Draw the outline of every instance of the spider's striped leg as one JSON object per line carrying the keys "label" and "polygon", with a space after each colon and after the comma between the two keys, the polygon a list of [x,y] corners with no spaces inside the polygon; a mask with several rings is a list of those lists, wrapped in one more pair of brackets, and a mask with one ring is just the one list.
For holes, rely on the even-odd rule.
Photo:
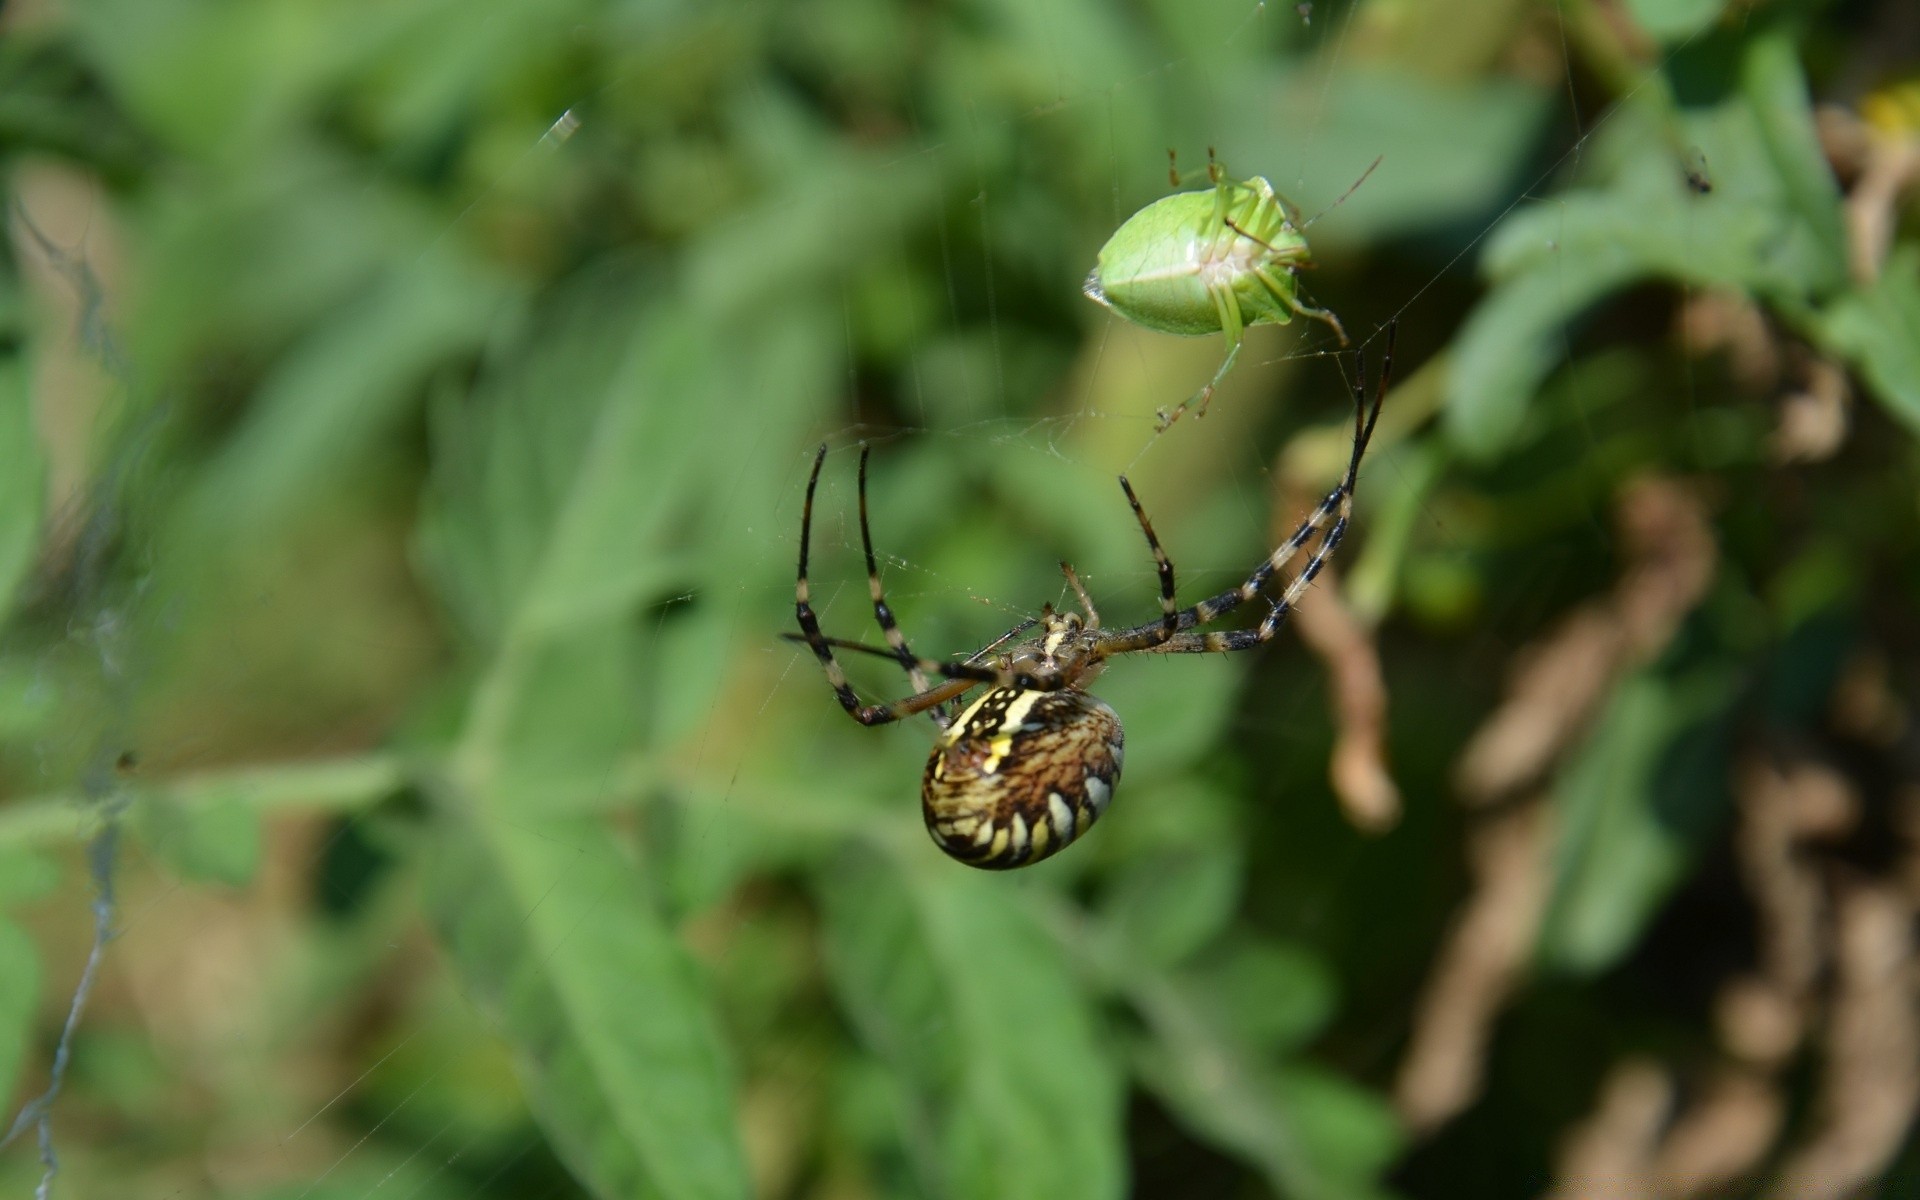
{"label": "spider's striped leg", "polygon": [[1269,612],[1257,628],[1225,631],[1185,632],[1163,643],[1143,648],[1148,652],[1173,653],[1198,653],[1231,652],[1251,648],[1271,640],[1340,543],[1349,524],[1351,505],[1350,489],[1340,507],[1340,515],[1322,539],[1299,573],[1290,580],[1280,599],[1271,603]]}
{"label": "spider's striped leg", "polygon": [[[1324,513],[1332,502],[1339,515],[1326,530],[1299,573],[1291,579],[1277,601],[1271,601],[1269,612],[1255,629],[1182,633],[1157,645],[1145,647],[1148,652],[1177,653],[1231,652],[1250,648],[1271,640],[1342,541],[1351,519],[1353,487],[1358,461],[1357,455],[1350,465],[1347,477],[1315,514]],[[1317,527],[1312,517],[1293,536],[1298,539],[1303,531]],[[1361,438],[1371,435],[1371,419],[1363,427]]]}
{"label": "spider's striped leg", "polygon": [[[1350,496],[1350,487],[1344,482],[1329,493],[1314,512],[1308,516],[1289,538],[1279,547],[1238,587],[1209,598],[1174,614],[1175,628],[1186,630],[1209,623],[1234,610],[1258,595],[1275,572],[1285,567],[1306,544],[1314,540]],[[1142,635],[1159,631],[1165,623],[1164,616],[1162,621],[1143,624],[1111,636],[1116,640],[1134,641]],[[1155,638],[1139,642],[1135,649],[1155,645]]]}
{"label": "spider's striped leg", "polygon": [[[1360,464],[1370,441],[1390,380],[1396,325],[1390,325],[1379,382],[1370,406],[1366,375],[1360,351],[1355,351],[1355,436],[1350,462],[1343,478],[1286,541],[1252,572],[1243,584],[1178,612],[1174,617],[1178,629],[1187,630],[1210,622],[1258,596],[1275,573],[1285,568],[1302,549],[1327,530],[1314,555],[1321,560],[1344,531]],[[1151,623],[1111,635],[1114,642],[1130,641],[1149,631],[1157,629],[1160,623]],[[1145,648],[1156,644],[1150,640],[1135,648]],[[1332,523],[1338,534],[1326,529]]]}
{"label": "spider's striped leg", "polygon": [[1154,557],[1160,584],[1161,621],[1142,625],[1122,633],[1103,635],[1096,644],[1095,654],[1101,658],[1148,648],[1166,642],[1174,637],[1179,627],[1176,606],[1176,585],[1174,567],[1158,541],[1150,521],[1126,477],[1122,476],[1119,481]]}
{"label": "spider's striped leg", "polygon": [[829,447],[823,442],[817,451],[804,499],[796,592],[796,616],[803,640],[812,648],[843,708],[863,724],[883,723],[891,718],[870,711],[870,706],[863,706],[834,657],[811,606],[808,570],[812,513],[818,479]]}
{"label": "spider's striped leg", "polygon": [[[871,598],[876,619],[896,657],[908,674],[910,683],[916,693],[928,691],[928,678],[915,663],[915,658],[884,596],[870,530],[867,490],[867,472],[870,448],[862,443],[858,474],[858,499],[860,526]],[[944,713],[937,708],[930,712],[936,722],[944,727]]]}
{"label": "spider's striped leg", "polygon": [[[823,442],[816,455],[804,500],[796,591],[796,616],[801,633],[789,636],[808,644],[818,659],[840,703],[850,716],[866,726],[894,722],[938,706],[979,682],[995,682],[1002,673],[991,669],[937,663],[948,682],[931,689],[922,689],[914,696],[891,705],[863,705],[831,652],[836,640],[825,637],[810,603],[808,569],[812,512],[817,483],[828,448]],[[899,658],[891,649],[877,652],[898,662]]]}
{"label": "spider's striped leg", "polygon": [[[946,682],[934,685],[927,691],[892,705],[865,706],[868,712],[914,704],[912,708],[889,719],[924,711],[930,704],[943,702],[972,687],[987,684],[997,687],[1039,691],[1055,691],[1068,687],[1068,676],[1056,670],[1032,671],[1018,670],[1005,666],[979,666],[970,661],[945,661],[915,657],[915,665],[929,675],[942,675]],[[892,649],[821,634],[815,653],[837,649],[898,661]],[[806,633],[782,632],[779,636],[786,640],[816,645]],[[940,699],[917,703],[935,695]],[[954,684],[964,685],[955,691]]]}

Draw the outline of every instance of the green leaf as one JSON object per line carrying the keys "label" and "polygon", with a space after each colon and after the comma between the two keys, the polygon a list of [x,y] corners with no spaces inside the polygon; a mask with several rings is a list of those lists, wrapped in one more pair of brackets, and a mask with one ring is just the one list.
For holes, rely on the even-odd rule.
{"label": "green leaf", "polygon": [[1327,1188],[1329,1194],[1365,1196],[1385,1195],[1373,1182],[1398,1156],[1403,1142],[1398,1123],[1386,1103],[1380,1097],[1335,1074],[1307,1065],[1292,1065],[1278,1074],[1276,1096],[1283,1113],[1292,1121],[1302,1142],[1313,1148],[1318,1168],[1331,1180],[1342,1181]]}
{"label": "green leaf", "polygon": [[[1723,71],[1737,71],[1741,87],[1724,90],[1715,103],[1676,112],[1650,97],[1612,117],[1592,158],[1616,176],[1604,185],[1519,208],[1489,239],[1481,265],[1496,285],[1469,317],[1459,334],[1447,381],[1445,422],[1450,441],[1469,455],[1483,461],[1510,448],[1545,377],[1568,353],[1573,322],[1607,295],[1650,277],[1753,293],[1795,320],[1806,321],[1816,300],[1845,286],[1845,255],[1835,185],[1817,150],[1805,86],[1790,44],[1775,32],[1741,44],[1716,39],[1675,64],[1681,85],[1710,86]],[[1695,194],[1683,181],[1689,141],[1708,157],[1714,188],[1710,195]]]}
{"label": "green leaf", "polygon": [[1242,893],[1244,863],[1233,842],[1216,842],[1212,846],[1171,854],[1152,854],[1128,859],[1110,889],[1103,913],[1127,946],[1129,954],[1158,967],[1173,966],[1195,953],[1224,928],[1233,916]]}
{"label": "green leaf", "polygon": [[0,846],[0,905],[11,905],[41,898],[53,890],[62,875],[55,861],[46,856],[18,847]]}
{"label": "green leaf", "polygon": [[1551,793],[1557,833],[1553,888],[1540,936],[1539,955],[1548,966],[1583,974],[1605,969],[1632,948],[1642,929],[1681,878],[1693,846],[1721,820],[1726,808],[1726,748],[1719,720],[1734,683],[1726,672],[1706,670],[1678,681],[1647,672],[1627,679],[1615,690],[1589,739],[1559,773]]}
{"label": "green leaf", "polygon": [[244,425],[230,438],[218,460],[202,473],[187,509],[183,544],[195,547],[217,543],[238,524],[254,536],[331,487],[417,404],[420,388],[431,368],[476,344],[511,292],[501,283],[456,257],[434,253],[394,269],[362,302],[341,308],[331,321],[311,333],[264,383]]}
{"label": "green leaf", "polygon": [[[411,1146],[386,1139],[368,1139],[340,1162],[326,1169],[323,1177],[309,1177],[282,1183],[249,1186],[234,1181],[223,1185],[218,1194],[225,1200],[359,1200],[390,1195],[411,1200],[471,1200],[475,1195],[471,1176],[452,1171],[440,1156],[424,1153],[420,1145]],[[458,1162],[471,1170],[475,1166],[473,1154],[464,1151],[458,1155]]]}
{"label": "green leaf", "polygon": [[230,795],[195,804],[183,804],[166,797],[156,797],[132,807],[130,824],[136,833],[163,862],[185,879],[239,887],[249,882],[258,868],[262,851],[261,812]]}
{"label": "green leaf", "polygon": [[14,1095],[23,1062],[30,1047],[42,980],[41,967],[37,951],[28,935],[11,921],[0,916],[0,1098]]}
{"label": "green leaf", "polygon": [[506,821],[482,808],[470,821],[446,822],[429,869],[428,904],[444,943],[473,994],[515,1050],[517,1065],[537,1120],[570,1170],[600,1197],[704,1200],[747,1196],[750,1190],[734,1120],[731,1077],[704,987],[641,883],[636,866],[594,820],[541,819],[520,813]]}
{"label": "green leaf", "polygon": [[[738,333],[656,302],[672,281],[626,263],[581,279],[499,349],[475,397],[447,396],[435,415],[436,462],[421,547],[437,584],[472,632],[494,645],[510,634],[531,637],[629,612],[637,600],[707,577],[734,584],[743,569],[774,577],[788,555],[769,556],[762,521],[787,487],[775,464],[786,465],[832,373],[835,328],[807,304],[766,319],[752,334],[752,353],[743,353]],[[715,485],[722,478],[731,489],[716,502]],[[755,521],[752,538],[738,527]]]}
{"label": "green leaf", "polygon": [[1375,1180],[1398,1152],[1400,1138],[1395,1121],[1383,1100],[1323,1073],[1294,1064],[1283,1064],[1252,1048],[1219,1010],[1208,988],[1195,978],[1138,976],[1127,982],[1127,993],[1146,1020],[1151,1035],[1134,1045],[1134,1065],[1141,1079],[1194,1134],[1258,1167],[1277,1194],[1302,1200],[1356,1200],[1384,1195]]}
{"label": "green leaf", "polygon": [[1517,436],[1528,405],[1551,370],[1565,355],[1564,329],[1567,321],[1636,276],[1640,269],[1617,246],[1591,256],[1569,255],[1557,261],[1560,270],[1531,270],[1502,284],[1475,308],[1460,332],[1448,371],[1445,427],[1452,443],[1473,458],[1486,459],[1508,448]]}
{"label": "green leaf", "polygon": [[1890,412],[1912,429],[1920,432],[1920,245],[1902,245],[1889,259],[1874,286],[1846,293],[1823,313],[1822,330],[1827,344],[1851,360]]}
{"label": "green leaf", "polygon": [[1192,982],[1196,995],[1222,1019],[1222,1029],[1262,1054],[1294,1051],[1324,1028],[1338,1009],[1337,987],[1326,964],[1311,952],[1291,945],[1244,937],[1231,940],[1217,952],[1210,952],[1180,974]]}
{"label": "green leaf", "polygon": [[[731,1104],[731,1080],[707,997],[657,908],[665,880],[639,885],[635,863],[616,851],[605,827],[567,812],[603,811],[654,765],[645,738],[651,693],[684,689],[650,653],[662,619],[634,620],[642,602],[713,582],[739,587],[738,557],[751,554],[757,571],[785,574],[751,539],[717,537],[718,521],[759,520],[785,483],[760,455],[784,459],[832,360],[820,310],[803,305],[756,328],[753,354],[740,353],[735,334],[661,301],[668,280],[624,261],[580,277],[497,345],[474,395],[448,398],[436,410],[434,478],[420,544],[437,586],[464,623],[482,657],[450,764],[449,845],[435,873],[434,906],[454,959],[513,1047],[537,1116],[571,1169],[602,1196],[728,1197],[748,1190]],[[746,403],[762,406],[752,428],[714,416]]]}
{"label": "green leaf", "polygon": [[24,315],[17,280],[9,275],[0,279],[0,334],[6,334],[0,347],[0,622],[11,613],[16,592],[31,566],[39,544],[44,488],[44,469],[39,438],[34,427],[28,358],[24,350]]}
{"label": "green leaf", "polygon": [[1683,41],[1696,35],[1718,18],[1726,0],[1628,0],[1627,8],[1642,29],[1657,40],[1667,43]]}
{"label": "green leaf", "polygon": [[1404,235],[1469,221],[1493,211],[1512,197],[1515,178],[1549,118],[1554,95],[1547,89],[1502,78],[1469,84],[1434,82],[1418,73],[1351,67],[1331,74],[1298,70],[1259,79],[1257,88],[1224,105],[1225,144],[1240,147],[1252,165],[1232,169],[1264,174],[1310,216],[1332,204],[1378,158],[1380,164],[1340,209],[1315,228],[1321,236],[1354,240]]}
{"label": "green leaf", "polygon": [[987,1200],[1069,1200],[1120,1196],[1124,1190],[1123,1099],[1118,1071],[1096,1037],[1094,1014],[1069,973],[1058,944],[1002,880],[942,862],[929,863],[925,873],[904,879],[889,866],[869,861],[821,880],[828,930],[828,961],[837,993],[866,1044],[912,1085],[913,1105],[904,1122],[914,1134],[907,1147],[930,1194]]}
{"label": "green leaf", "polygon": [[1741,89],[1790,210],[1797,214],[1799,227],[1810,232],[1821,251],[1823,269],[1817,285],[1827,289],[1843,281],[1847,258],[1847,237],[1841,213],[1839,189],[1823,152],[1800,54],[1785,23],[1777,23],[1748,41],[1741,66]]}
{"label": "green leaf", "polygon": [[[648,597],[703,595],[702,584],[737,590],[743,577],[786,574],[786,552],[764,553],[766,523],[754,517],[755,537],[739,536],[738,523],[772,509],[780,482],[768,459],[787,454],[829,367],[831,341],[813,309],[765,323],[751,355],[739,354],[728,334],[654,303],[662,281],[626,266],[584,279],[499,352],[497,367],[475,397],[442,407],[435,432],[440,450],[421,542],[435,582],[490,655],[472,694],[457,754],[457,771],[474,791],[527,798],[542,809],[599,802],[617,791],[616,761],[637,749],[649,707],[668,708],[712,683],[689,684],[652,653],[662,619],[634,622],[635,609]],[[716,407],[750,397],[774,406],[746,437],[737,422],[713,419]],[[717,500],[714,479],[734,480]]]}

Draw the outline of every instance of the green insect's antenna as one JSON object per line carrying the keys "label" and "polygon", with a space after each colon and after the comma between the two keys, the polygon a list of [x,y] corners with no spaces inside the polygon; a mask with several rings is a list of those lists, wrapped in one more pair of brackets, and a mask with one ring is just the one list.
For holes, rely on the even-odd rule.
{"label": "green insect's antenna", "polygon": [[1302,231],[1341,205],[1365,182],[1384,159],[1384,154],[1376,157],[1348,189],[1330,205],[1302,223],[1296,225],[1296,229]]}

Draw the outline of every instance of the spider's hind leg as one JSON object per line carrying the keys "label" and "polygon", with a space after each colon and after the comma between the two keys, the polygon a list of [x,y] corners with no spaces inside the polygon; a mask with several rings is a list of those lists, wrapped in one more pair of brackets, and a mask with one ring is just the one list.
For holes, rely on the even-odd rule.
{"label": "spider's hind leg", "polygon": [[[870,592],[876,620],[895,656],[906,671],[915,692],[925,692],[929,686],[928,678],[917,664],[917,657],[912,651],[884,595],[870,529],[867,484],[870,447],[862,443],[858,475],[858,500],[860,527]],[[929,710],[937,724],[944,724],[942,710]]]}

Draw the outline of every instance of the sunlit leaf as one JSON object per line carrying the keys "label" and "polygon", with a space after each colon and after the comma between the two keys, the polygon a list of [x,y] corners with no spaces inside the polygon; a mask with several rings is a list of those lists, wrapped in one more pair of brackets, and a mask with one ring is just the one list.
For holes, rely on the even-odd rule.
{"label": "sunlit leaf", "polygon": [[18,847],[0,848],[0,903],[9,905],[24,901],[36,900],[47,894],[57,885],[61,875],[60,867],[50,858]]}
{"label": "sunlit leaf", "polygon": [[1550,111],[1550,93],[1535,86],[1503,79],[1464,84],[1436,83],[1419,74],[1372,69],[1341,62],[1329,78],[1314,70],[1264,78],[1262,93],[1247,95],[1222,118],[1240,125],[1232,142],[1250,161],[1234,169],[1269,175],[1277,188],[1314,215],[1333,203],[1378,158],[1380,163],[1339,210],[1326,216],[1317,236],[1351,240],[1428,231],[1495,211],[1508,198]]}
{"label": "sunlit leaf", "polygon": [[1854,360],[1876,394],[1893,415],[1912,428],[1920,429],[1920,246],[1905,245],[1889,259],[1875,285],[1847,293],[1824,314],[1825,336],[1837,350]]}
{"label": "sunlit leaf", "polygon": [[1715,723],[1733,682],[1722,673],[1706,673],[1676,681],[1648,673],[1630,678],[1616,690],[1589,740],[1561,772],[1552,792],[1558,832],[1553,889],[1540,939],[1540,954],[1548,965],[1588,973],[1609,966],[1632,947],[1640,932],[1682,876],[1690,853],[1703,835],[1724,819],[1727,803],[1725,731]]}
{"label": "sunlit leaf", "polygon": [[1243,864],[1230,846],[1216,846],[1209,850],[1195,849],[1183,854],[1139,857],[1122,867],[1111,884],[1103,916],[1117,926],[1116,935],[1125,939],[1130,953],[1158,966],[1171,966],[1190,956],[1223,928],[1232,916],[1241,894]]}
{"label": "sunlit leaf", "polygon": [[1629,0],[1627,7],[1633,17],[1648,34],[1662,41],[1673,42],[1694,36],[1718,17],[1726,0]]}
{"label": "sunlit leaf", "polygon": [[1152,1036],[1134,1045],[1134,1062],[1141,1079],[1193,1133],[1257,1166],[1277,1193],[1309,1200],[1341,1200],[1385,1195],[1374,1180],[1399,1148],[1398,1127],[1382,1101],[1351,1085],[1301,1065],[1280,1063],[1242,1038],[1202,989],[1178,977],[1140,977],[1128,989]]}
{"label": "sunlit leaf", "polygon": [[262,837],[260,812],[232,798],[188,806],[162,796],[134,807],[131,823],[145,844],[162,860],[185,879],[240,887],[251,880],[260,863]]}
{"label": "sunlit leaf", "polygon": [[951,1187],[953,1195],[984,1200],[1066,1200],[1121,1196],[1125,1175],[1118,1071],[1097,1039],[1095,1016],[1068,973],[1059,949],[1026,908],[993,879],[943,861],[906,880],[878,862],[841,870],[822,882],[829,928],[829,962],[840,998],[866,1044],[912,1084],[913,1108],[904,1122],[919,1138],[907,1146],[928,1188]]}
{"label": "sunlit leaf", "polygon": [[387,435],[415,404],[429,371],[450,354],[473,347],[506,300],[507,289],[459,260],[433,254],[397,269],[365,301],[347,307],[289,356],[265,385],[244,426],[230,439],[221,459],[204,472],[187,511],[191,525],[182,533],[197,545],[216,541],[238,521],[256,530],[286,517],[297,504],[324,493],[371,443]]}
{"label": "sunlit leaf", "polygon": [[1206,954],[1181,972],[1181,978],[1193,980],[1192,994],[1222,1019],[1222,1027],[1259,1054],[1293,1051],[1322,1029],[1338,1009],[1336,984],[1323,960],[1298,947],[1249,938],[1233,938],[1218,950]]}
{"label": "sunlit leaf", "polygon": [[483,809],[469,822],[442,828],[430,866],[429,906],[459,971],[511,1047],[541,1127],[577,1177],[604,1198],[661,1197],[671,1200],[745,1197],[749,1190],[733,1116],[731,1075],[700,979],[659,916],[635,866],[593,821],[499,816]]}
{"label": "sunlit leaf", "polygon": [[[1845,260],[1833,181],[1812,143],[1812,120],[1803,79],[1783,38],[1769,34],[1739,48],[1716,41],[1699,49],[1698,73],[1741,71],[1745,86],[1696,109],[1665,113],[1628,107],[1609,124],[1595,159],[1617,166],[1606,187],[1571,193],[1515,211],[1487,242],[1482,264],[1495,286],[1470,315],[1459,336],[1447,383],[1446,427],[1454,445],[1482,460],[1510,447],[1543,380],[1567,355],[1583,315],[1605,297],[1639,280],[1655,278],[1753,293],[1803,321],[1817,298],[1845,284]],[[1705,195],[1687,185],[1688,154],[1709,158],[1713,189]],[[1651,144],[1657,153],[1629,152]]]}

